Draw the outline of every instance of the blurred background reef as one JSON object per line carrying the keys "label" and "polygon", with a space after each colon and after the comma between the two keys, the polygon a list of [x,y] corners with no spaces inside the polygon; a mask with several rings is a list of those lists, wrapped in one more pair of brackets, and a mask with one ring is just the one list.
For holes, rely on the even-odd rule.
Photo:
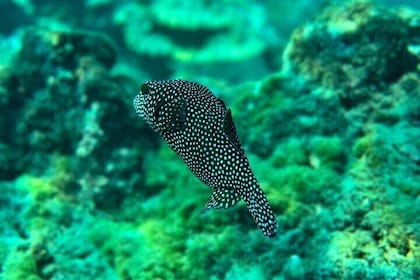
{"label": "blurred background reef", "polygon": [[[79,0],[68,1],[32,0],[0,1],[0,263],[0,280],[76,279],[420,279],[420,9],[418,1],[320,1],[298,0],[288,4],[273,0],[176,1],[172,0],[141,1]],[[201,82],[209,87],[231,107],[241,141],[250,158],[250,162],[278,217],[280,224],[278,238],[264,239],[242,203],[232,209],[199,215],[211,192],[191,174],[181,161],[134,112],[131,101],[144,80],[179,78]]]}

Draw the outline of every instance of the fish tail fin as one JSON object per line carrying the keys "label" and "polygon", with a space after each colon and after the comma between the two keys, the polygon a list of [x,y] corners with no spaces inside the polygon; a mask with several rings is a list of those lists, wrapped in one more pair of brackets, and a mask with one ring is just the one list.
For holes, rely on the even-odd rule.
{"label": "fish tail fin", "polygon": [[256,181],[252,186],[252,187],[247,190],[242,197],[244,200],[249,211],[258,227],[259,227],[265,236],[269,238],[275,237],[277,233],[277,220],[273,211],[268,201],[266,196]]}

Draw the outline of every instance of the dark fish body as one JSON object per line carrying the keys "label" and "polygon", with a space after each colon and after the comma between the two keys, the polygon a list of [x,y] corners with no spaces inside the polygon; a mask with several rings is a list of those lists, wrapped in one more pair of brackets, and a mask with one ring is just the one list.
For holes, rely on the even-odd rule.
{"label": "dark fish body", "polygon": [[159,133],[171,148],[180,155],[191,171],[204,183],[213,189],[213,193],[203,210],[216,209],[233,207],[242,197],[255,221],[266,237],[275,237],[277,230],[277,221],[266,197],[251,170],[245,153],[238,139],[235,126],[233,122],[230,110],[226,108],[224,102],[213,95],[207,88],[196,83],[180,80],[171,81],[148,81],[142,85],[140,94],[134,98],[134,106],[137,113],[145,118],[146,122]]}

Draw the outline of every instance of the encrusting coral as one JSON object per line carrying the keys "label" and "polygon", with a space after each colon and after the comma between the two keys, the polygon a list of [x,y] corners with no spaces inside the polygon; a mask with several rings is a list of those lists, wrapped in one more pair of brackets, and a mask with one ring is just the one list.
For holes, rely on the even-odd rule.
{"label": "encrusting coral", "polygon": [[[182,2],[167,0],[153,1],[150,6],[137,3],[132,3],[120,7],[114,16],[114,21],[123,26],[123,32],[126,44],[133,50],[140,54],[152,57],[166,57],[176,61],[195,64],[199,64],[245,60],[262,54],[267,47],[267,40],[263,40],[269,37],[269,29],[265,14],[261,6],[251,1],[243,1],[239,0],[231,1],[212,2],[206,1]],[[252,13],[252,17],[247,16]]]}

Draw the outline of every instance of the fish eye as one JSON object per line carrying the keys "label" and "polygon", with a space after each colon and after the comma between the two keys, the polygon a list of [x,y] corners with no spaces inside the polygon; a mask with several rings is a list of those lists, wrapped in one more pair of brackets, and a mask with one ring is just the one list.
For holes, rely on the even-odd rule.
{"label": "fish eye", "polygon": [[145,82],[141,87],[141,93],[145,95],[149,94],[149,88],[147,84],[146,86]]}

